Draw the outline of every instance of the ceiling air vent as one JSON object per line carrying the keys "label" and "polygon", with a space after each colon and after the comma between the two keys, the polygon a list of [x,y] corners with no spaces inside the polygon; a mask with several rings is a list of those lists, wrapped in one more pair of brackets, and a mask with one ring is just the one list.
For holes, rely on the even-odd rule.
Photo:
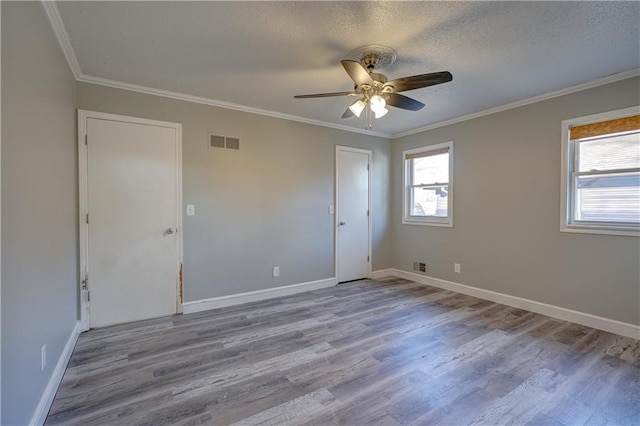
{"label": "ceiling air vent", "polygon": [[224,136],[209,134],[208,147],[212,149],[239,150],[240,141],[239,138]]}

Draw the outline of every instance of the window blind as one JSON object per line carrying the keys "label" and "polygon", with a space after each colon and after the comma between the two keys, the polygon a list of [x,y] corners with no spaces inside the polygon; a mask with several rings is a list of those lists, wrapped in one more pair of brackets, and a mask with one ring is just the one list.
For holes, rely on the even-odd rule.
{"label": "window blind", "polygon": [[574,140],[605,135],[631,131],[640,129],[640,115],[635,115],[627,117],[605,121],[598,122],[571,127],[570,132],[570,139]]}
{"label": "window blind", "polygon": [[407,160],[426,157],[431,156],[448,153],[450,148],[446,147],[444,148],[436,149],[432,150],[428,150],[420,152],[413,153],[409,153],[405,154],[405,160]]}

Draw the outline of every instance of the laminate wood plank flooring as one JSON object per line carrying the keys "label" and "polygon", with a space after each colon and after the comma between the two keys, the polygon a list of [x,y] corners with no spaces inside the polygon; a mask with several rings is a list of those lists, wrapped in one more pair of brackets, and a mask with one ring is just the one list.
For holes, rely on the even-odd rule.
{"label": "laminate wood plank flooring", "polygon": [[378,281],[366,280],[301,294],[215,310],[91,330],[80,335],[47,419],[47,425],[168,425],[227,424],[315,425],[338,424],[359,425],[494,424],[553,425],[593,424],[640,425],[640,341],[401,279],[392,278]]}

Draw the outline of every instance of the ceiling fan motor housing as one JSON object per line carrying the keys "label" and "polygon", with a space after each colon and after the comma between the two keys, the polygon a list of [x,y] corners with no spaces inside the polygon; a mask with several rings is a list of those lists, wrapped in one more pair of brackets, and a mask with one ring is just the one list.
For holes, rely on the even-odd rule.
{"label": "ceiling fan motor housing", "polygon": [[370,73],[371,76],[375,83],[378,83],[383,84],[387,82],[387,78],[385,75],[378,73]]}
{"label": "ceiling fan motor housing", "polygon": [[366,69],[370,72],[382,69],[394,63],[397,56],[396,51],[390,47],[382,45],[367,45],[355,49],[350,52],[348,56],[348,59],[360,62],[363,66]]}

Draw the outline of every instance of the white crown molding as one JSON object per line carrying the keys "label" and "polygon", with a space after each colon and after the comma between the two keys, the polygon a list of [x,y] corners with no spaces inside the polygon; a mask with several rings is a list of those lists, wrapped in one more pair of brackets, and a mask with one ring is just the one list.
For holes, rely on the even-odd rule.
{"label": "white crown molding", "polygon": [[137,92],[207,105],[314,125],[345,131],[390,139],[396,139],[457,123],[553,98],[622,80],[640,75],[640,68],[614,74],[588,82],[492,108],[394,134],[373,131],[278,112],[266,110],[208,98],[107,79],[83,74],[68,35],[58,8],[55,2],[50,0],[41,0],[42,5],[72,71],[77,81]]}
{"label": "white crown molding", "polygon": [[627,323],[586,313],[519,297],[462,284],[398,269],[392,268],[373,272],[372,276],[376,279],[387,277],[396,277],[439,288],[518,308],[543,315],[628,337],[635,339],[640,339],[640,325]]}
{"label": "white crown molding", "polygon": [[144,86],[97,77],[82,74],[77,80],[83,82],[142,93],[207,105],[217,107],[271,117],[336,129],[339,130],[385,138],[389,139],[392,135],[385,133],[379,132],[316,120],[284,113],[271,111],[208,98]]}
{"label": "white crown molding", "polygon": [[77,81],[89,83],[147,94],[202,104],[260,115],[325,127],[356,133],[390,139],[390,134],[321,121],[299,116],[250,107],[228,102],[176,92],[107,79],[84,74],[81,69],[59,11],[55,2],[50,0],[42,0],[41,3],[43,7],[74,76]]}
{"label": "white crown molding", "polygon": [[47,1],[43,0],[41,3],[48,18],[53,31],[56,36],[63,53],[76,80],[82,75],[81,69],[68,35],[58,8],[54,1]]}
{"label": "white crown molding", "polygon": [[584,90],[638,76],[640,75],[640,68],[636,68],[628,71],[612,74],[608,76],[555,91],[539,95],[514,102],[473,113],[457,117],[425,126],[391,135],[391,139],[396,139],[461,122],[504,111],[546,100]]}

